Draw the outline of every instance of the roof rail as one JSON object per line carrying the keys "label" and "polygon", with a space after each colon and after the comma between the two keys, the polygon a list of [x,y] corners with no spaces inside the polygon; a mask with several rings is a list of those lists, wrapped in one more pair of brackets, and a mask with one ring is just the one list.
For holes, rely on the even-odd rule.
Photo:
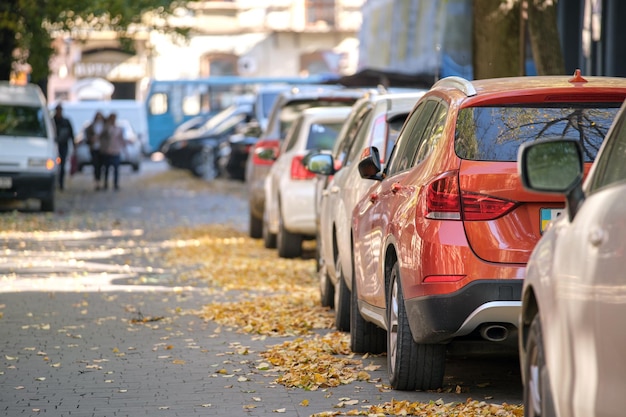
{"label": "roof rail", "polygon": [[433,88],[438,87],[456,88],[461,91],[467,96],[473,96],[477,94],[476,90],[470,81],[458,76],[450,76],[441,79],[436,82],[433,86]]}

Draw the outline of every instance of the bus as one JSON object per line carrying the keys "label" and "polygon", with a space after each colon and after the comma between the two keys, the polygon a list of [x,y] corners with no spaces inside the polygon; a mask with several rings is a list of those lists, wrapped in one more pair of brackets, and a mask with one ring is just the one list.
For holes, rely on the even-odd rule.
{"label": "bus", "polygon": [[145,100],[148,130],[148,147],[151,152],[159,151],[161,144],[167,140],[179,125],[192,118],[203,115],[209,116],[237,102],[247,95],[250,100],[257,88],[264,85],[288,85],[331,84],[338,79],[333,75],[317,75],[306,77],[253,77],[231,76],[217,76],[193,79],[161,80],[151,80],[146,91]]}

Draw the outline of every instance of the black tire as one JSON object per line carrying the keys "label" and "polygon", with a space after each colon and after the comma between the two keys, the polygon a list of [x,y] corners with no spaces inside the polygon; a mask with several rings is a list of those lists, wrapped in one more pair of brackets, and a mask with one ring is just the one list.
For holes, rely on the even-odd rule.
{"label": "black tire", "polygon": [[289,232],[285,228],[282,219],[282,214],[279,223],[279,229],[276,241],[279,257],[286,258],[294,258],[302,256],[302,243],[303,239],[302,235]]}
{"label": "black tire", "polygon": [[531,324],[526,344],[525,355],[525,368],[524,373],[525,377],[524,390],[523,394],[525,415],[527,417],[555,417],[554,404],[549,381],[549,376],[545,361],[542,332],[541,324],[539,315],[536,315]]}
{"label": "black tire", "polygon": [[262,235],[264,247],[270,249],[275,249],[277,246],[277,238],[276,234],[270,232],[268,224],[267,214],[265,211],[262,223]]}
{"label": "black tire", "polygon": [[350,331],[351,299],[351,293],[344,278],[340,257],[336,254],[335,271],[337,282],[335,286],[334,302],[335,322],[335,327],[341,331]]}
{"label": "black tire", "polygon": [[55,206],[54,198],[53,196],[48,198],[41,200],[41,205],[40,207],[41,211],[46,212],[54,212]]}
{"label": "black tire", "polygon": [[249,217],[249,235],[251,238],[258,239],[262,237],[263,235],[263,220],[256,217],[250,212]]}
{"label": "black tire", "polygon": [[385,330],[372,323],[365,320],[360,313],[358,306],[358,292],[353,272],[351,299],[350,334],[351,350],[356,353],[369,353],[378,354],[384,352],[386,348],[386,334]]}
{"label": "black tire", "polygon": [[423,344],[415,343],[412,336],[404,303],[399,272],[399,266],[397,261],[393,267],[389,281],[390,285],[388,293],[387,306],[387,321],[388,325],[387,340],[387,356],[389,380],[393,389],[402,390],[432,390],[442,387],[445,368],[446,345],[440,344]]}
{"label": "black tire", "polygon": [[320,283],[320,295],[321,303],[322,307],[334,308],[334,301],[335,289],[331,279],[328,275],[327,268],[324,264],[318,270],[318,275]]}

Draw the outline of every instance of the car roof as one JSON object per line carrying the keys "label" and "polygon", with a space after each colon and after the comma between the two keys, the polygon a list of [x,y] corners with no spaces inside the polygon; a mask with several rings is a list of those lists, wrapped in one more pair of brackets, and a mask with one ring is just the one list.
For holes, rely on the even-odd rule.
{"label": "car roof", "polygon": [[300,117],[305,118],[312,118],[334,116],[347,116],[351,109],[351,106],[347,105],[346,106],[324,107],[315,107],[303,110]]}
{"label": "car roof", "polygon": [[469,81],[459,77],[448,77],[440,80],[432,86],[431,91],[445,93],[463,100],[465,105],[480,105],[481,102],[502,100],[512,102],[511,98],[516,97],[516,102],[537,101],[537,97],[544,96],[542,101],[551,102],[581,100],[588,94],[593,93],[594,97],[588,96],[589,101],[623,101],[625,97],[626,85],[626,78],[597,76],[582,77],[578,72],[573,76],[534,76],[497,78]]}

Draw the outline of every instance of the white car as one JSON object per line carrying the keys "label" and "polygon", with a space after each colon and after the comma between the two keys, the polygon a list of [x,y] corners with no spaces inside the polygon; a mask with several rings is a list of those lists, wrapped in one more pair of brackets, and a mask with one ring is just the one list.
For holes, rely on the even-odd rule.
{"label": "white car", "polygon": [[582,182],[585,139],[558,139],[524,144],[518,153],[519,169],[524,186],[531,191],[565,194],[567,202],[564,212],[551,222],[533,251],[528,264],[522,295],[522,311],[520,319],[519,348],[524,389],[525,416],[560,417],[615,417],[625,415],[621,396],[626,390],[626,327],[622,321],[626,312],[626,106],[623,105],[606,137],[586,179]]}
{"label": "white car", "polygon": [[319,252],[318,271],[320,279],[321,301],[323,306],[335,307],[335,325],[339,330],[348,331],[350,320],[350,291],[352,280],[351,221],[353,208],[374,181],[361,178],[358,171],[358,163],[362,150],[369,146],[377,146],[384,160],[389,155],[406,118],[424,91],[405,93],[370,94],[356,102],[335,144],[332,154],[322,153],[311,156],[308,161],[309,169],[322,176],[318,181],[319,205],[318,209],[319,231],[317,244]]}
{"label": "white car", "polygon": [[315,239],[316,233],[315,189],[315,175],[305,167],[303,160],[308,153],[314,150],[329,150],[333,147],[338,134],[350,111],[350,106],[339,107],[318,107],[305,110],[293,123],[279,149],[277,157],[265,179],[265,204],[263,220],[263,234],[265,247],[277,247],[279,257],[290,258],[301,256],[303,239]]}
{"label": "white car", "polygon": [[[117,119],[116,124],[122,128],[124,137],[126,144],[126,151],[121,154],[121,163],[127,165],[131,165],[134,172],[139,171],[143,157],[143,153],[142,144],[134,130],[129,120],[125,119]],[[76,135],[76,160],[78,172],[82,171],[84,166],[92,164],[92,160],[90,150],[84,134],[85,130],[92,121],[87,121]]]}

